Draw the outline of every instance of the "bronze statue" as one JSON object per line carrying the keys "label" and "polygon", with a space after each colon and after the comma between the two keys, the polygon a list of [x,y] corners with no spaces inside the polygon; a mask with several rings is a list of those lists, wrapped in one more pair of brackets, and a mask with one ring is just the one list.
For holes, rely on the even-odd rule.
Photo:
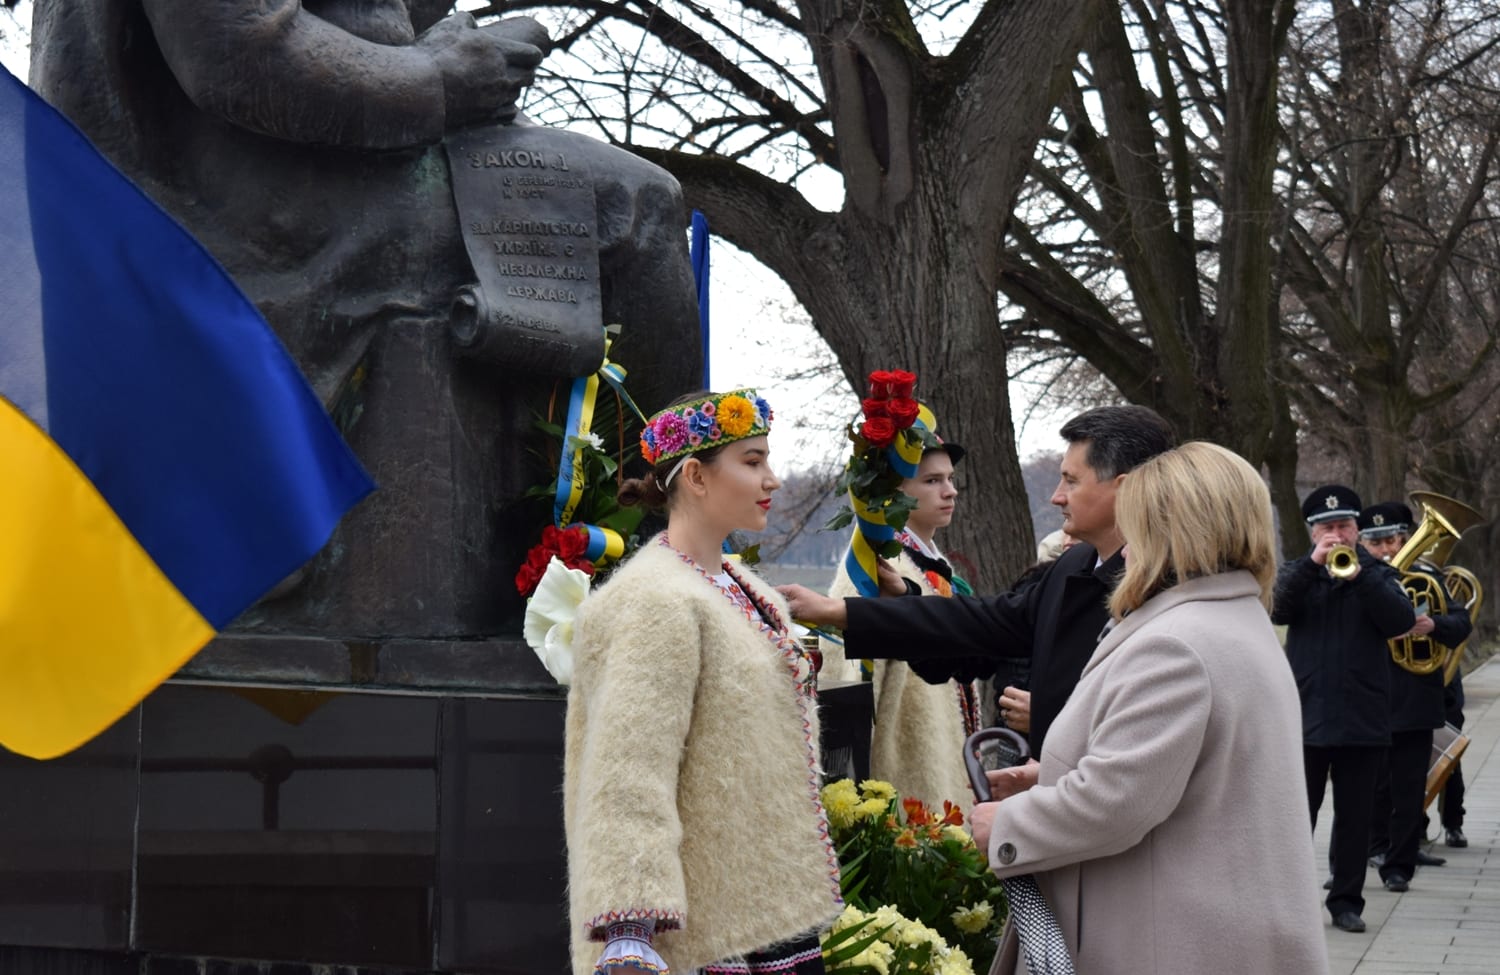
{"label": "bronze statue", "polygon": [[692,384],[698,371],[696,308],[680,189],[665,171],[600,141],[519,119],[515,104],[544,54],[546,31],[524,17],[481,28],[466,14],[447,15],[453,0],[38,0],[34,13],[31,84],[206,245],[262,309],[382,489],[347,518],[327,548],[296,578],[239,620],[238,631],[352,641],[443,641],[492,637],[516,627],[519,602],[510,581],[538,525],[506,517],[504,507],[547,473],[524,462],[520,444],[553,376],[584,374],[599,366],[604,322],[625,326],[611,358],[630,367],[633,392],[646,407]]}

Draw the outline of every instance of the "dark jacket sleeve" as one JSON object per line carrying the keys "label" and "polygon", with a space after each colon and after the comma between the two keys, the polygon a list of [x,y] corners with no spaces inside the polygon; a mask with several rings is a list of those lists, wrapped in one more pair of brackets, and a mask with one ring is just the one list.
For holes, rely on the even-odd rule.
{"label": "dark jacket sleeve", "polygon": [[1415,623],[1415,610],[1408,595],[1402,587],[1398,573],[1389,566],[1361,551],[1360,558],[1361,570],[1359,575],[1349,583],[1358,593],[1366,615],[1383,638],[1390,639],[1408,632]]}
{"label": "dark jacket sleeve", "polygon": [[1326,570],[1312,561],[1309,554],[1284,563],[1279,571],[1275,587],[1272,622],[1279,625],[1295,623],[1303,614],[1312,588],[1309,583],[1315,579],[1318,573]]}
{"label": "dark jacket sleeve", "polygon": [[1034,588],[992,596],[849,598],[845,600],[848,617],[844,633],[846,654],[849,658],[894,659],[906,661],[919,676],[930,683],[940,683],[950,679],[965,681],[993,676],[999,658],[1028,658],[1031,652]]}
{"label": "dark jacket sleeve", "polygon": [[[1456,607],[1444,613],[1433,615],[1434,629],[1431,637],[1445,647],[1456,647],[1469,638],[1473,628],[1469,612],[1461,607]],[[1442,588],[1449,606],[1454,607],[1454,602],[1452,594],[1436,573],[1430,573]]]}

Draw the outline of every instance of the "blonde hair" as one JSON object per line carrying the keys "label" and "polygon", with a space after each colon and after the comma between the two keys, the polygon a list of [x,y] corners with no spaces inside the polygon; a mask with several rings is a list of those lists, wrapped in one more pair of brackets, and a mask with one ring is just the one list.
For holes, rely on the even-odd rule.
{"label": "blonde hair", "polygon": [[1125,571],[1110,600],[1110,613],[1118,620],[1164,590],[1186,579],[1236,570],[1248,570],[1259,582],[1262,603],[1270,610],[1276,571],[1276,552],[1270,495],[1258,472],[1240,456],[1220,446],[1200,441],[1190,442],[1144,462],[1125,477],[1116,496],[1116,522],[1128,547]]}

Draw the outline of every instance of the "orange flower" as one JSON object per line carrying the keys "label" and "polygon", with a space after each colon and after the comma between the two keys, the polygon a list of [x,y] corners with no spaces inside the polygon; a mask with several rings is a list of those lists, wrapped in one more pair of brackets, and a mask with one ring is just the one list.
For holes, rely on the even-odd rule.
{"label": "orange flower", "polygon": [[914,848],[919,845],[915,833],[910,827],[902,830],[896,837],[893,844],[898,847]]}
{"label": "orange flower", "polygon": [[716,417],[718,425],[724,433],[732,437],[741,437],[747,434],[758,420],[758,414],[754,405],[741,396],[731,394],[723,398],[719,403]]}
{"label": "orange flower", "polygon": [[943,802],[944,810],[944,815],[941,821],[941,825],[963,826],[964,822],[964,816],[962,810],[950,801],[945,799]]}
{"label": "orange flower", "polygon": [[911,797],[904,797],[901,803],[906,814],[907,823],[914,826],[931,824],[934,820],[931,813],[920,799]]}
{"label": "orange flower", "polygon": [[948,597],[952,597],[952,588],[951,583],[940,574],[934,570],[927,570],[924,574],[928,582],[939,596]]}

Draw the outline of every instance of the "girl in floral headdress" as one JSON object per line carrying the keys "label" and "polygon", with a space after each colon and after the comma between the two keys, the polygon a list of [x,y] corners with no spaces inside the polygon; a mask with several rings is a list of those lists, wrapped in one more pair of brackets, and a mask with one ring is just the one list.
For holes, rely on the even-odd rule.
{"label": "girl in floral headdress", "polygon": [[668,527],[623,564],[579,607],[568,708],[564,791],[574,975],[651,972],[807,975],[823,971],[817,932],[842,909],[837,862],[821,802],[815,674],[810,657],[789,632],[785,602],[769,585],[721,553],[731,531],[763,531],[773,494],[780,485],[768,459],[769,406],[751,390],[689,395],[650,418],[640,448],[652,468],[646,478],[624,482],[620,501],[666,509]]}
{"label": "girl in floral headdress", "polygon": [[[972,806],[972,794],[962,753],[963,740],[980,726],[978,689],[973,682],[946,681],[936,685],[925,682],[908,664],[898,660],[874,661],[875,721],[871,746],[871,775],[892,784],[905,797],[919,798],[931,808],[941,808],[945,799],[967,811]],[[891,563],[912,595],[972,594],[970,586],[954,570],[935,542],[937,532],[951,524],[958,495],[953,470],[966,451],[960,445],[942,442],[934,433],[915,474],[903,480],[899,490],[917,501],[902,530],[895,535],[903,550]],[[830,640],[823,640],[824,675],[849,677],[858,670]],[[859,595],[842,562],[828,595],[840,597]]]}

